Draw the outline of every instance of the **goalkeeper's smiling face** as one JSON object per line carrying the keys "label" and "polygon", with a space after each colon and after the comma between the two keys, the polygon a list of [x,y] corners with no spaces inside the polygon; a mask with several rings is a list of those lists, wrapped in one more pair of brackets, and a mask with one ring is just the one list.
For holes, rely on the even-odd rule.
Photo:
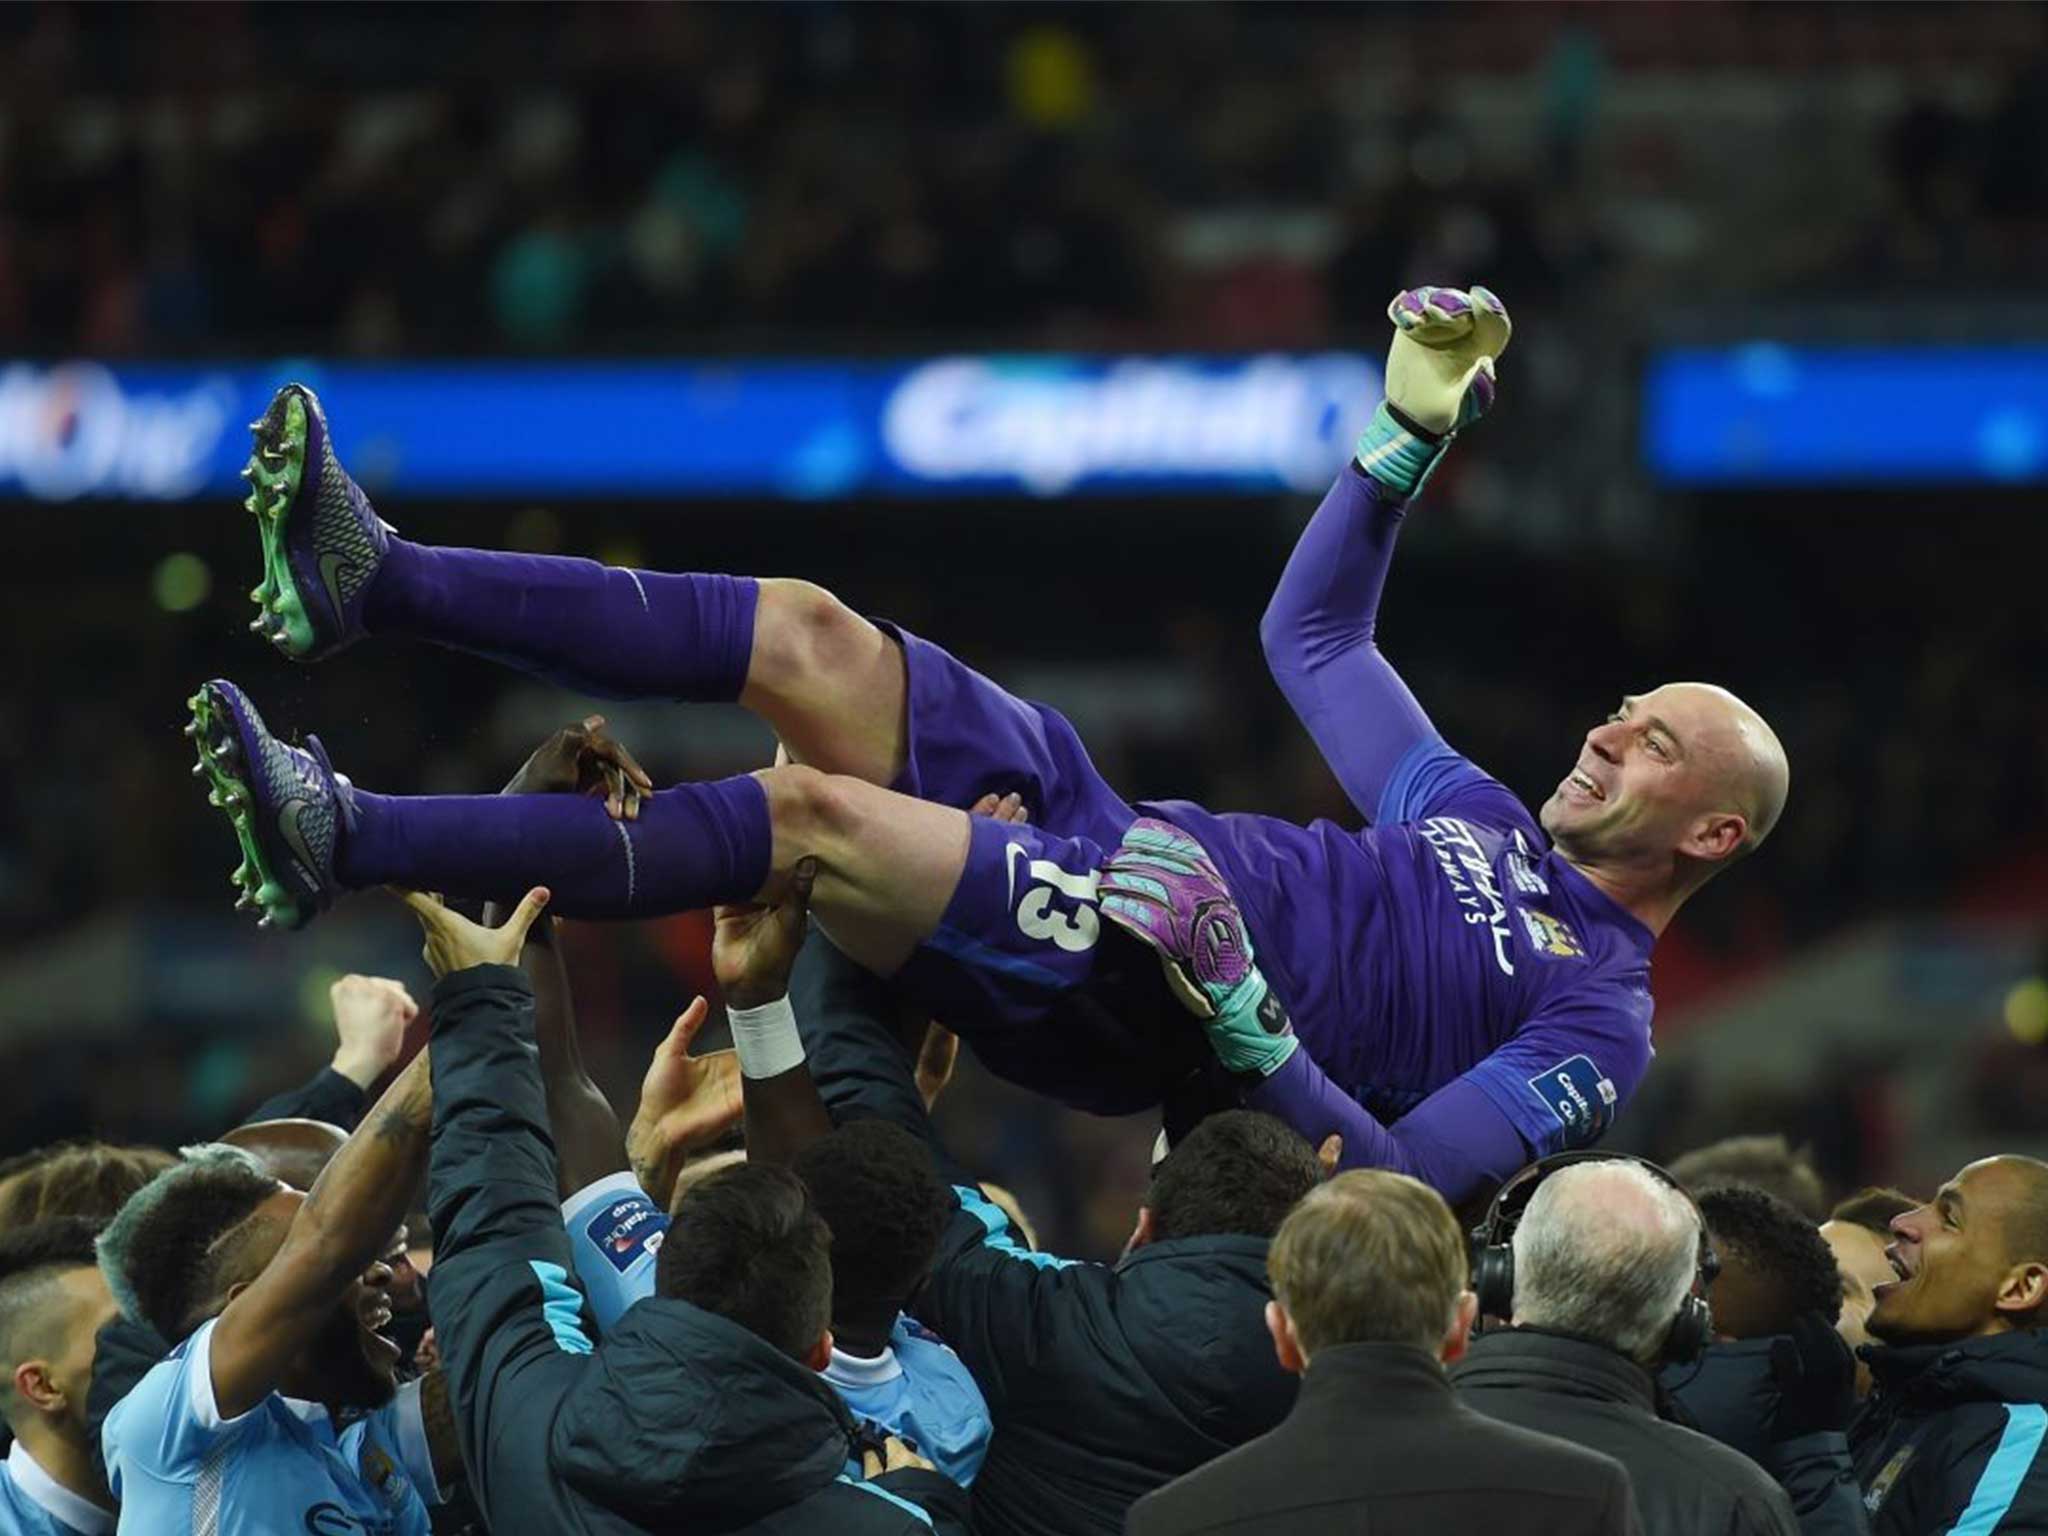
{"label": "goalkeeper's smiling face", "polygon": [[1623,699],[1617,709],[1585,736],[1577,760],[1541,809],[1541,824],[1563,854],[1575,864],[1617,868],[1669,869],[1672,882],[1690,885],[1762,840],[1783,804],[1785,775],[1783,751],[1761,718],[1724,689],[1682,682]]}

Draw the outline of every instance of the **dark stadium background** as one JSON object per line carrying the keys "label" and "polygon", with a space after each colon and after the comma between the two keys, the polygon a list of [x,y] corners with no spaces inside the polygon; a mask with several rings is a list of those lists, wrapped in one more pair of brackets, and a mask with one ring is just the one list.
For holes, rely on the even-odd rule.
{"label": "dark stadium background", "polygon": [[[1929,1186],[1965,1152],[2040,1146],[2048,1028],[2048,729],[2042,484],[1976,481],[1693,491],[1660,484],[1638,451],[1639,388],[1666,343],[2048,344],[2048,31],[2037,6],[1510,6],[17,7],[0,13],[0,359],[474,356],[892,357],[985,349],[1137,352],[1384,347],[1384,302],[1405,281],[1487,282],[1516,314],[1500,410],[1462,443],[1407,531],[1380,625],[1386,648],[1454,743],[1538,800],[1618,694],[1677,676],[1725,681],[1776,723],[1794,765],[1790,812],[1764,854],[1689,906],[1657,957],[1659,1063],[1614,1141],[1661,1156],[1728,1131],[1778,1130],[1811,1145],[1832,1183]],[[241,680],[281,729],[316,729],[358,782],[388,790],[488,790],[583,704],[456,655],[374,643],[313,671],[288,666],[244,633],[256,543],[229,500],[32,502],[4,492],[7,685],[0,693],[0,1154],[83,1131],[169,1143],[212,1131],[322,1058],[324,978],[354,968],[424,983],[409,919],[372,895],[297,938],[256,935],[230,912],[228,837],[187,777],[182,700],[209,675]],[[381,504],[410,537],[813,578],[1069,711],[1121,788],[1306,817],[1352,815],[1262,670],[1256,620],[1312,495],[775,501],[736,499]],[[963,1066],[942,1123],[969,1163],[1016,1185],[1055,1246],[1102,1255],[1122,1240],[1152,1127],[1055,1114]],[[625,1113],[653,1041],[706,977],[702,921],[571,932],[587,1055]],[[768,739],[730,710],[639,705],[605,711],[660,781],[752,766]],[[1928,462],[1963,464],[1968,425],[1931,411],[1918,432]],[[393,100],[417,113],[405,152],[380,153],[365,124]],[[657,187],[681,188],[668,221],[646,221]],[[1306,214],[1316,241],[1261,238]],[[1218,227],[1250,253],[1213,257]]]}

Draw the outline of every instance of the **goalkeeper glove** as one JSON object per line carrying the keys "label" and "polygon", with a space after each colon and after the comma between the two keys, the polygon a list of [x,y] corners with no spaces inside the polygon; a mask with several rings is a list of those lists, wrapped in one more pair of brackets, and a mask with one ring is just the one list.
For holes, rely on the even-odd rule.
{"label": "goalkeeper glove", "polygon": [[1404,500],[1418,494],[1459,430],[1483,416],[1495,400],[1494,363],[1511,339],[1512,323],[1502,302],[1486,288],[1476,287],[1467,292],[1449,288],[1423,287],[1399,293],[1387,311],[1396,329],[1385,372],[1385,396],[1359,440],[1355,457],[1359,468]]}
{"label": "goalkeeper glove", "polygon": [[1153,948],[1158,954],[1169,988],[1182,1005],[1201,1022],[1218,1059],[1233,1073],[1266,1076],[1279,1069],[1299,1045],[1285,1010],[1254,963],[1251,936],[1218,868],[1197,841],[1169,823],[1146,817],[1135,823],[1099,874],[1100,912]]}

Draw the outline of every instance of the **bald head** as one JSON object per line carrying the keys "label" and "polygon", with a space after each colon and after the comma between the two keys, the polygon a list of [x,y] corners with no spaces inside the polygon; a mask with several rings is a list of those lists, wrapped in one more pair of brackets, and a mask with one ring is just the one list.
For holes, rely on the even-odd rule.
{"label": "bald head", "polygon": [[1664,685],[1648,697],[1670,703],[1693,723],[1692,738],[1724,806],[1742,815],[1748,828],[1740,850],[1746,853],[1760,844],[1780,819],[1789,791],[1789,763],[1780,740],[1761,714],[1727,689],[1712,684],[1687,682]]}
{"label": "bald head", "polygon": [[290,1118],[256,1122],[236,1129],[219,1138],[223,1144],[236,1146],[252,1154],[271,1176],[303,1193],[309,1191],[321,1172],[347,1141],[347,1132],[334,1124],[310,1119]]}
{"label": "bald head", "polygon": [[1999,1155],[1969,1165],[1960,1177],[1995,1214],[2003,1240],[2004,1257],[2009,1264],[2048,1262],[2048,1163],[2024,1155]]}
{"label": "bald head", "polygon": [[1944,1343],[2001,1332],[2048,1327],[2048,1165],[2030,1157],[1998,1156],[1971,1163],[1939,1188],[1933,1200],[1891,1219],[1887,1257],[1898,1278],[1874,1287],[1874,1304],[1865,1323],[1869,1334],[1889,1344]]}
{"label": "bald head", "polygon": [[1654,932],[1661,931],[1685,900],[1717,872],[1759,845],[1782,814],[1790,778],[1783,746],[1763,718],[1724,687],[1681,681],[1622,698],[1613,714],[1585,734],[1573,767],[1542,807],[1540,821],[1560,853]]}

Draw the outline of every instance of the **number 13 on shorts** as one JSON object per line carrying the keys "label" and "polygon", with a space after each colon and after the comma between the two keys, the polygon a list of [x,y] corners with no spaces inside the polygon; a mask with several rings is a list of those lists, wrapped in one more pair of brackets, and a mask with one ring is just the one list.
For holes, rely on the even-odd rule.
{"label": "number 13 on shorts", "polygon": [[1004,852],[1009,880],[1009,895],[1006,904],[1014,910],[1017,927],[1027,937],[1051,942],[1071,954],[1092,950],[1100,937],[1100,917],[1096,905],[1100,874],[1092,869],[1075,874],[1046,858],[1034,857],[1021,842],[1009,841]]}

